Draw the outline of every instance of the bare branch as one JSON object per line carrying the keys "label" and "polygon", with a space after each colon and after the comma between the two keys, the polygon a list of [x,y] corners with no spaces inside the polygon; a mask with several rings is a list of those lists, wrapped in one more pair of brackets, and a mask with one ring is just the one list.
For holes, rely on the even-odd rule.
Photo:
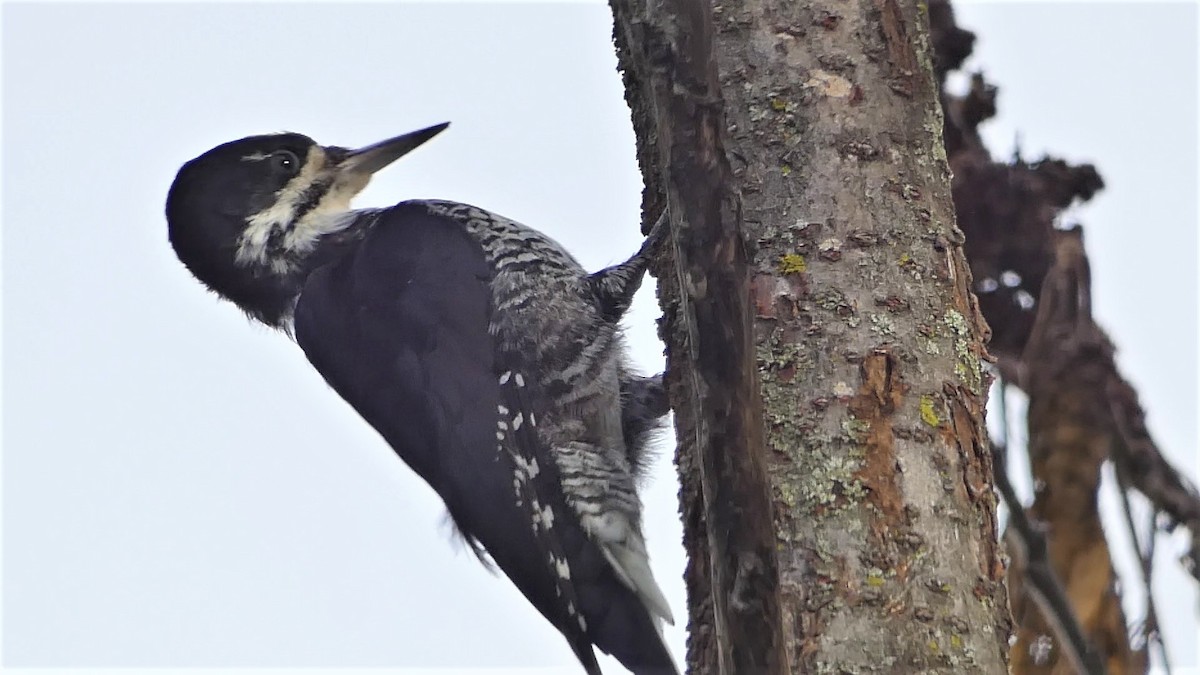
{"label": "bare branch", "polygon": [[1034,599],[1047,623],[1059,639],[1076,671],[1093,675],[1104,675],[1107,671],[1095,650],[1087,639],[1075,616],[1068,599],[1050,563],[1046,536],[1042,528],[1029,519],[1007,475],[1007,449],[999,444],[993,444],[996,486],[1010,514],[1006,538],[1013,553],[1020,557],[1013,566],[1022,572],[1025,582],[1022,589]]}
{"label": "bare branch", "polygon": [[1146,427],[1145,416],[1133,387],[1119,375],[1114,364],[1107,392],[1112,421],[1120,441],[1114,445],[1112,456],[1118,474],[1148,499],[1156,510],[1166,515],[1170,520],[1168,530],[1180,524],[1188,528],[1191,535],[1191,546],[1185,557],[1185,567],[1194,578],[1200,581],[1200,496],[1191,484],[1165,460]]}
{"label": "bare branch", "polygon": [[1162,665],[1167,675],[1171,673],[1170,660],[1162,639],[1152,584],[1154,550],[1156,541],[1155,532],[1155,513],[1152,511],[1150,526],[1147,530],[1147,541],[1144,547],[1134,522],[1130,501],[1128,496],[1129,488],[1126,478],[1121,470],[1115,471],[1126,523],[1133,545],[1138,557],[1144,592],[1147,599],[1147,615],[1142,624],[1142,632],[1147,643],[1152,643],[1159,649]]}

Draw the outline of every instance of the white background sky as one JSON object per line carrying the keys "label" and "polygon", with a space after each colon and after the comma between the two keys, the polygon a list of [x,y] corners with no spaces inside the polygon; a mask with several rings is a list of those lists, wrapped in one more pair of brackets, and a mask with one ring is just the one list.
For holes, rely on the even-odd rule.
{"label": "white background sky", "polygon": [[[71,5],[3,4],[3,664],[10,667],[375,667],[575,670],[568,647],[505,580],[494,578],[451,541],[437,499],[312,371],[299,349],[202,291],[172,256],[162,214],[164,196],[180,164],[219,143],[249,134],[293,129],[328,144],[361,145],[448,119],[450,130],[379,176],[357,204],[378,206],[420,196],[466,201],[547,230],[596,269],[636,250],[640,184],[631,129],[610,43],[611,19],[605,4]],[[1075,216],[1086,225],[1098,317],[1118,343],[1120,363],[1141,394],[1153,433],[1178,465],[1196,475],[1197,13],[1194,5],[991,3],[960,6],[958,22],[981,36],[972,62],[1001,87],[1001,118],[985,127],[994,154],[1007,156],[1017,130],[1029,158],[1045,152],[1098,165],[1109,188]],[[647,498],[647,532],[656,571],[678,616],[685,610],[674,479],[667,446]],[[1156,591],[1178,666],[1194,666],[1196,592],[1186,575],[1162,573]],[[660,367],[653,294],[643,293],[629,322],[635,360],[648,372]],[[682,659],[682,624],[667,634]],[[1167,572],[1179,545],[1161,548]]]}

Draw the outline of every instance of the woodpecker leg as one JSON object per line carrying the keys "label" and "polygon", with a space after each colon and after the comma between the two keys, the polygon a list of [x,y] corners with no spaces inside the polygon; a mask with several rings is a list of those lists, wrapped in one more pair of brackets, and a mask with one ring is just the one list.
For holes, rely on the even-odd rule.
{"label": "woodpecker leg", "polygon": [[647,447],[655,432],[663,426],[663,418],[670,410],[662,374],[647,377],[635,376],[627,374],[620,379],[621,412],[621,426],[628,460],[635,476],[643,476],[649,467],[651,458]]}
{"label": "woodpecker leg", "polygon": [[623,406],[623,421],[635,423],[645,420],[657,420],[671,411],[663,379],[664,373],[651,376],[629,376],[621,382],[621,391]]}
{"label": "woodpecker leg", "polygon": [[640,286],[651,259],[657,254],[661,242],[665,239],[669,226],[668,213],[665,209],[657,220],[637,253],[624,263],[608,267],[589,275],[588,282],[595,294],[603,319],[610,323],[617,323],[627,310],[636,292]]}

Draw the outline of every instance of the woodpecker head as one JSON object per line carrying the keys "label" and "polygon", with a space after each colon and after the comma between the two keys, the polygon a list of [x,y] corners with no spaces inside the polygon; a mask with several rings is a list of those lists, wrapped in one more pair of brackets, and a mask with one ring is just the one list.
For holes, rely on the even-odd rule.
{"label": "woodpecker head", "polygon": [[344,235],[355,219],[348,215],[351,199],[367,185],[371,175],[446,129],[446,122],[356,150],[320,145],[304,135],[289,133],[248,137],[218,146],[183,165],[168,193],[166,208],[170,242],[182,263],[210,289],[238,305],[251,316],[277,327],[283,322],[323,240]]}

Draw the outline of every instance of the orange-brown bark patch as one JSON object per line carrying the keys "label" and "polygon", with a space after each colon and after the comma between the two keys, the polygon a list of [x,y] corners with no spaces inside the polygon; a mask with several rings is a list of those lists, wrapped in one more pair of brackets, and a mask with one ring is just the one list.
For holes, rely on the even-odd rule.
{"label": "orange-brown bark patch", "polygon": [[893,429],[893,418],[901,403],[906,388],[898,371],[899,361],[889,348],[878,348],[863,359],[860,368],[862,382],[856,395],[850,402],[850,411],[858,422],[867,425],[863,439],[865,454],[863,465],[854,475],[867,491],[868,499],[879,511],[881,518],[872,521],[872,532],[881,537],[905,523],[904,501],[897,478],[898,471]]}

